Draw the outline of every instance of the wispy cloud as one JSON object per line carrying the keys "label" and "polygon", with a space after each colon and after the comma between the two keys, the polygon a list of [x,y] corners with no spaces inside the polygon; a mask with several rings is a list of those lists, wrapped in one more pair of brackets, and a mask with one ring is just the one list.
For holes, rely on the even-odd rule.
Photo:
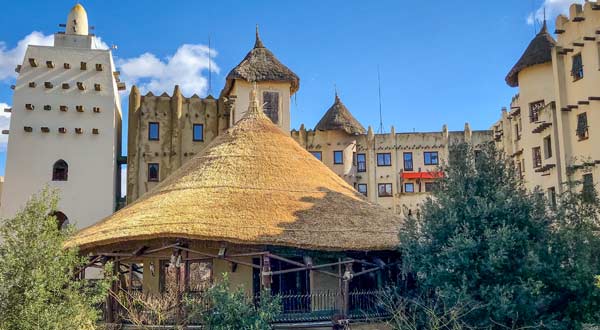
{"label": "wispy cloud", "polygon": [[207,91],[208,85],[208,80],[205,75],[209,70],[218,73],[220,69],[214,61],[217,54],[216,50],[210,49],[205,45],[197,44],[184,44],[178,48],[174,55],[167,56],[162,59],[151,53],[145,53],[137,57],[126,59],[117,59],[117,65],[121,72],[121,78],[130,86],[135,83],[143,93],[150,91],[156,94],[173,91],[174,85],[178,84],[184,94],[188,96],[195,93],[199,94],[203,94]]}
{"label": "wispy cloud", "polygon": [[544,0],[543,4],[534,12],[530,13],[526,18],[527,24],[532,25],[536,22],[541,22],[544,18],[544,10],[547,21],[552,21],[560,14],[567,14],[570,6],[573,3],[583,3],[585,0]]}

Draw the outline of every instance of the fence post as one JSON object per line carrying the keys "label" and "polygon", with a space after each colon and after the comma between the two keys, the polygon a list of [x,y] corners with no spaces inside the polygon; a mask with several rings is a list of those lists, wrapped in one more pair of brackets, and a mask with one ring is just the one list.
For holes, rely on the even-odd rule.
{"label": "fence post", "polygon": [[345,264],[345,271],[343,275],[343,288],[342,297],[343,299],[341,315],[345,318],[348,318],[349,311],[350,305],[349,288],[350,280],[351,280],[353,276],[352,271],[352,263],[349,263]]}
{"label": "fence post", "polygon": [[271,274],[270,276],[271,269],[270,260],[269,256],[265,254],[262,258],[261,281],[261,289],[264,290],[268,290],[270,293],[271,285]]}

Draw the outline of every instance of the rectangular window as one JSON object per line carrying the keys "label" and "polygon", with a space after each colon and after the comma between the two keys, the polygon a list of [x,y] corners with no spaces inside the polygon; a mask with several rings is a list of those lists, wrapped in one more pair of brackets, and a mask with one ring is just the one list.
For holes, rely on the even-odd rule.
{"label": "rectangular window", "polygon": [[364,195],[365,196],[367,196],[367,184],[358,184],[357,189],[358,187],[358,192]]}
{"label": "rectangular window", "polygon": [[584,201],[589,202],[590,202],[594,201],[596,193],[593,180],[593,175],[590,173],[582,175],[583,186],[582,193]]}
{"label": "rectangular window", "polygon": [[403,166],[405,171],[413,171],[413,157],[412,152],[404,152],[403,157]]}
{"label": "rectangular window", "polygon": [[424,152],[424,164],[427,165],[437,165],[439,164],[438,153],[439,152]]}
{"label": "rectangular window", "polygon": [[533,102],[529,104],[529,114],[530,122],[537,122],[539,119],[539,113],[544,106],[545,106],[545,102],[546,101],[543,100],[539,101]]}
{"label": "rectangular window", "polygon": [[541,148],[539,147],[536,147],[532,148],[532,156],[533,168],[538,168],[542,166]]}
{"label": "rectangular window", "polygon": [[364,154],[357,154],[356,158],[357,160],[357,172],[366,172],[366,155]]}
{"label": "rectangular window", "polygon": [[393,196],[392,189],[392,184],[390,183],[381,183],[379,184],[378,185],[378,196],[381,197],[391,197]]}
{"label": "rectangular window", "polygon": [[548,159],[552,157],[552,150],[551,135],[547,136],[543,139],[544,153],[545,159]]}
{"label": "rectangular window", "polygon": [[203,124],[193,124],[193,141],[202,141],[204,140],[203,135]]}
{"label": "rectangular window", "polygon": [[278,124],[279,122],[279,92],[274,92],[267,91],[263,93],[263,110],[266,115],[271,119],[273,123]]}
{"label": "rectangular window", "polygon": [[589,135],[588,128],[587,113],[583,112],[585,113],[578,114],[577,119],[577,125],[576,132],[577,136],[580,141],[583,140],[588,139]]}
{"label": "rectangular window", "polygon": [[150,122],[148,128],[148,139],[154,141],[158,141],[159,139],[159,123],[157,122]]}
{"label": "rectangular window", "polygon": [[521,139],[521,134],[518,123],[517,122],[514,126],[515,134],[515,140],[517,141]]}
{"label": "rectangular window", "polygon": [[550,203],[551,208],[554,209],[555,209],[557,204],[556,193],[555,187],[552,187],[548,188],[548,199]]}
{"label": "rectangular window", "polygon": [[318,151],[310,151],[311,154],[320,161],[322,161],[322,152]]}
{"label": "rectangular window", "polygon": [[404,192],[409,193],[414,193],[414,183],[405,183],[404,186]]}
{"label": "rectangular window", "polygon": [[584,76],[583,67],[582,56],[580,52],[579,54],[577,54],[573,55],[572,60],[572,67],[571,74],[573,77],[573,81],[576,81],[583,78]]}
{"label": "rectangular window", "polygon": [[425,182],[425,191],[428,192],[433,192],[437,190],[439,186],[439,183],[437,182]]}
{"label": "rectangular window", "polygon": [[377,166],[391,166],[391,154],[389,153],[378,153],[377,156]]}
{"label": "rectangular window", "polygon": [[523,169],[522,165],[520,161],[517,161],[516,164],[517,174],[520,179],[523,179]]}
{"label": "rectangular window", "polygon": [[158,182],[159,180],[159,164],[157,163],[149,163],[148,165],[148,169],[147,178],[149,182]]}
{"label": "rectangular window", "polygon": [[335,151],[333,152],[334,160],[334,164],[343,164],[343,151]]}

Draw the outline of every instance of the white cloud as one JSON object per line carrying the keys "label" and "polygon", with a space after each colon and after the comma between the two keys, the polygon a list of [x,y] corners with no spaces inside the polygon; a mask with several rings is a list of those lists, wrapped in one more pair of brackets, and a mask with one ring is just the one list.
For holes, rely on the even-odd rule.
{"label": "white cloud", "polygon": [[5,42],[0,41],[0,81],[9,80],[16,78],[16,73],[14,70],[17,65],[22,63],[24,55],[28,45],[40,45],[47,46],[53,44],[53,36],[49,35],[47,36],[40,32],[34,31],[19,41],[15,47],[9,50]]}
{"label": "white cloud", "polygon": [[[4,103],[0,103],[0,131],[3,130],[7,130],[9,129],[10,119],[10,113],[3,112],[5,108],[10,108],[9,104]],[[8,135],[0,134],[0,151],[5,151],[7,145]]]}
{"label": "white cloud", "polygon": [[156,94],[161,94],[164,92],[170,93],[176,84],[180,86],[182,93],[189,96],[195,93],[201,95],[207,91],[208,85],[208,79],[203,75],[209,68],[209,62],[211,71],[218,73],[219,68],[214,61],[217,52],[213,49],[209,50],[208,46],[197,44],[184,44],[178,48],[174,55],[165,57],[163,60],[151,53],[146,53],[134,58],[116,60],[121,73],[121,78],[130,86],[134,84],[138,86],[143,94],[149,90]]}
{"label": "white cloud", "polygon": [[529,14],[526,20],[529,25],[533,25],[535,21],[539,22],[543,21],[544,17],[544,9],[545,11],[545,16],[548,21],[553,21],[560,14],[568,14],[569,7],[573,3],[583,3],[585,0],[544,0],[543,4],[536,11]]}

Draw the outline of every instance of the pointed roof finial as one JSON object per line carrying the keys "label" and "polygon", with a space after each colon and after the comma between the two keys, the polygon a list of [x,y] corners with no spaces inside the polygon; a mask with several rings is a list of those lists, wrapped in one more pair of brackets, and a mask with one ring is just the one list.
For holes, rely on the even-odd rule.
{"label": "pointed roof finial", "polygon": [[261,39],[260,38],[259,31],[259,27],[257,23],[256,26],[256,36],[254,48],[264,48],[264,44],[263,44]]}
{"label": "pointed roof finial", "polygon": [[339,102],[340,101],[338,93],[336,84],[334,82],[334,90],[335,98],[335,102]]}

